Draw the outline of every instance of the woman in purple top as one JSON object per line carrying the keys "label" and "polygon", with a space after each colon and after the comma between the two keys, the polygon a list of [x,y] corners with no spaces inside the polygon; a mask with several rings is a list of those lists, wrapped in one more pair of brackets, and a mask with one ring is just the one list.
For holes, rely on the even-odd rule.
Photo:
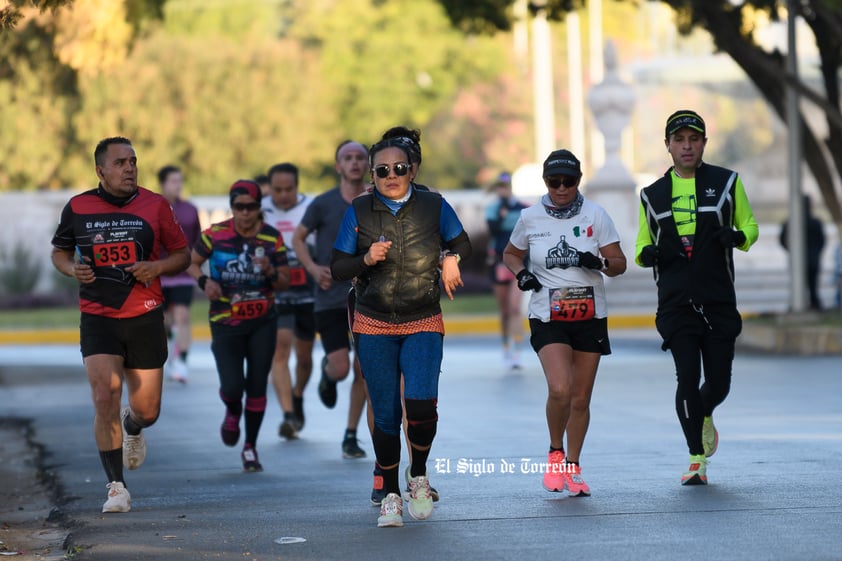
{"label": "woman in purple top", "polygon": [[[194,293],[194,280],[185,272],[171,276],[162,276],[161,281],[164,298],[165,310],[164,314],[169,342],[169,358],[166,365],[168,377],[184,384],[188,379],[187,359],[191,340],[190,309]],[[197,207],[182,199],[183,177],[181,170],[175,166],[169,165],[159,169],[158,176],[161,193],[169,202],[191,248],[199,238],[201,230]]]}

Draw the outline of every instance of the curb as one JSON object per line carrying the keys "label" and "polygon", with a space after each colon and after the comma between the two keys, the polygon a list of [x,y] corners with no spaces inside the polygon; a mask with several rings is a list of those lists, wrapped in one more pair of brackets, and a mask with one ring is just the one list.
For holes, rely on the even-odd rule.
{"label": "curb", "polygon": [[[0,345],[30,345],[79,344],[79,329],[73,329],[53,329],[0,331]],[[450,318],[445,317],[445,331],[447,335],[493,335],[500,332],[499,319],[496,315],[481,316],[454,316]],[[650,315],[630,315],[609,317],[608,325],[610,329],[623,329],[654,328],[654,314]],[[192,327],[193,341],[210,341],[210,328],[206,325]],[[528,334],[528,325],[525,321],[525,328]]]}

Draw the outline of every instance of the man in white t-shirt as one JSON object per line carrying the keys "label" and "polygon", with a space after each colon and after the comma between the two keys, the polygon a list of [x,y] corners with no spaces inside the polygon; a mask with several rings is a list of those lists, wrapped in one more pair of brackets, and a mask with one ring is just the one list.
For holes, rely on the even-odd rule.
{"label": "man in white t-shirt", "polygon": [[[292,236],[313,198],[298,192],[298,168],[289,162],[273,165],[268,171],[269,193],[262,201],[264,221],[278,230],[283,236],[290,267],[290,281],[288,289],[276,293],[276,305],[278,313],[276,350],[274,355],[272,369],[272,380],[279,403],[284,413],[284,419],[279,427],[279,436],[288,439],[295,439],[304,425],[303,394],[312,372],[312,354],[316,332],[313,306],[314,300],[314,282],[296,256],[292,242]],[[294,346],[296,356],[295,379],[293,384],[289,365],[289,359]],[[313,240],[309,239],[308,244],[312,246]]]}

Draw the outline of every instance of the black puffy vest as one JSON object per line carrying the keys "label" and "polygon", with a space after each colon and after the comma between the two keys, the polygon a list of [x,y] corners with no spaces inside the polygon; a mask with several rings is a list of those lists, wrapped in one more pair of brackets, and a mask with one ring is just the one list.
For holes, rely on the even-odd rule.
{"label": "black puffy vest", "polygon": [[669,171],[654,183],[641,191],[641,198],[651,236],[659,250],[659,259],[654,271],[658,289],[658,302],[659,312],[674,306],[688,305],[723,304],[736,305],[734,282],[733,249],[723,247],[716,238],[717,231],[724,226],[732,226],[734,219],[734,196],[737,173],[724,168],[703,163],[696,171],[695,182],[697,208],[696,225],[692,256],[688,258],[681,242],[672,212],[672,179]]}
{"label": "black puffy vest", "polygon": [[385,260],[359,275],[356,282],[356,307],[364,315],[392,323],[402,323],[440,314],[439,260],[442,244],[440,232],[440,222],[442,199],[439,194],[415,189],[409,199],[395,215],[373,194],[358,197],[352,202],[358,223],[357,254],[365,253],[373,242],[379,241],[381,236],[392,243]]}

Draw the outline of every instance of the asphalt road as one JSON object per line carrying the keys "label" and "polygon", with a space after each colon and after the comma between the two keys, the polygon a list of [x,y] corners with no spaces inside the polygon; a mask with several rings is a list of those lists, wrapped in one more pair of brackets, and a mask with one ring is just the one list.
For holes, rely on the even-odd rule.
{"label": "asphalt road", "polygon": [[[529,352],[522,373],[502,372],[496,337],[458,337],[446,339],[439,405],[440,425],[427,470],[442,497],[429,521],[415,522],[406,514],[404,528],[377,529],[377,510],[369,505],[373,451],[363,423],[361,443],[370,456],[360,461],[341,458],[340,444],[346,416],[348,384],[341,384],[339,404],[327,411],[317,400],[315,378],[305,394],[306,426],[299,441],[286,442],[276,436],[281,414],[272,397],[258,445],[264,473],[242,473],[238,449],[225,448],[218,436],[223,414],[210,352],[200,342],[193,351],[190,385],[166,384],[161,420],[146,433],[149,450],[145,465],[126,476],[133,499],[132,513],[103,515],[100,511],[107,490],[91,431],[92,409],[86,380],[75,346],[0,346],[0,416],[31,420],[30,440],[43,447],[42,468],[57,481],[55,518],[66,529],[75,559],[111,561],[138,560],[401,560],[698,559],[842,559],[842,489],[842,370],[839,357],[806,358],[739,353],[730,397],[714,416],[722,439],[708,469],[710,486],[683,488],[678,482],[688,456],[673,408],[674,378],[672,363],[650,331],[612,331],[614,353],[602,361],[595,388],[590,429],[582,459],[583,473],[593,492],[590,498],[571,498],[542,490],[540,473],[528,473],[545,460],[548,440],[544,417],[545,384],[536,356]],[[4,466],[10,465],[14,452],[0,446]]]}

